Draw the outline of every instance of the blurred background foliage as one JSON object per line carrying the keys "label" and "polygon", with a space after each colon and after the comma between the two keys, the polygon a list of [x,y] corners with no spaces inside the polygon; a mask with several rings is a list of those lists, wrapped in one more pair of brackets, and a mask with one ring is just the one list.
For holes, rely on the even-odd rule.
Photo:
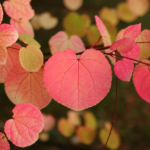
{"label": "blurred background foliage", "polygon": [[[79,0],[79,5],[75,8],[75,3],[72,5],[66,1],[67,4],[64,4],[63,0],[32,0],[31,5],[35,11],[36,16],[32,20],[31,22],[35,30],[35,38],[41,45],[42,52],[49,52],[49,47],[48,42],[51,37],[59,31],[65,30],[69,36],[76,34],[81,37],[86,47],[87,46],[94,44],[99,37],[99,34],[95,25],[94,15],[100,16],[107,28],[111,36],[112,41],[114,42],[118,31],[132,24],[142,23],[142,29],[150,29],[150,21],[149,0],[133,0],[128,6],[126,0]],[[111,90],[104,100],[97,105],[84,111],[79,112],[75,112],[57,103],[53,100],[47,107],[42,110],[43,113],[52,115],[50,122],[51,126],[48,130],[44,131],[40,134],[40,139],[33,145],[27,148],[23,148],[26,150],[72,150],[76,149],[81,150],[98,150],[102,149],[110,128],[115,106],[116,92],[116,79],[113,73],[113,80]],[[113,131],[107,147],[108,149],[129,150],[150,150],[150,105],[138,96],[131,80],[129,83],[120,81],[118,90],[119,92],[117,113]],[[6,120],[12,117],[12,109],[14,106],[7,97],[5,93],[4,85],[0,83],[0,115]],[[9,23],[9,18],[5,13],[3,23]],[[3,131],[3,124],[0,120],[0,131]],[[5,0],[0,0],[1,4]],[[11,150],[15,149],[12,145]],[[102,41],[97,44],[102,44]]]}

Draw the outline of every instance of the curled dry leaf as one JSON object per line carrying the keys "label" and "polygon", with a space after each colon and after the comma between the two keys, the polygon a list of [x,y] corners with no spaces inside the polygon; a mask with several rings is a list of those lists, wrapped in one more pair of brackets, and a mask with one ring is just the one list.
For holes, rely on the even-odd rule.
{"label": "curled dry leaf", "polygon": [[20,62],[23,68],[28,71],[31,72],[36,72],[41,68],[43,64],[44,58],[42,51],[35,45],[28,45],[26,48],[22,47],[19,52],[19,56]]}
{"label": "curled dry leaf", "polygon": [[[97,15],[96,17],[95,15],[95,19],[98,30],[100,33],[101,34],[104,45],[105,46],[110,46],[112,44],[109,33],[108,32],[104,24]],[[111,57],[113,56],[108,56],[112,63],[113,64],[115,64],[116,61],[115,58]],[[104,51],[107,53],[112,52],[110,49],[108,49]]]}
{"label": "curled dry leaf", "polygon": [[43,67],[37,72],[36,73],[28,72],[21,67],[21,65],[16,65],[10,72],[5,81],[5,90],[7,95],[12,102],[17,105],[17,104],[24,103],[29,103],[34,105],[40,109],[41,109],[47,106],[51,100],[51,98],[45,89],[43,81],[43,72],[44,68]]}
{"label": "curled dry leaf", "polygon": [[9,47],[7,47],[7,54],[8,52],[7,60],[5,65],[0,65],[0,83],[4,83],[5,81],[5,79],[8,75],[10,71],[15,65],[20,64],[19,59],[19,51],[21,47],[18,43],[15,43]]}
{"label": "curled dry leaf", "polygon": [[58,120],[58,122],[57,126],[59,131],[62,135],[66,137],[70,137],[74,132],[75,131],[75,127],[66,119],[64,118],[62,118]]}
{"label": "curled dry leaf", "polygon": [[[116,130],[114,129],[113,128],[110,136],[110,137],[106,146],[107,147],[111,149],[111,150],[115,150],[119,148],[121,142],[120,141],[120,137]],[[110,131],[111,126],[110,122],[108,125],[108,122],[105,126],[105,128],[101,129],[99,132],[99,137],[102,143],[105,145]]]}
{"label": "curled dry leaf", "polygon": [[29,1],[30,0],[25,1],[27,0],[6,0],[8,1],[4,1],[3,5],[6,13],[9,17],[17,21],[24,20],[22,21],[26,20],[30,20],[34,15],[34,11],[31,7],[29,3],[30,3],[31,0]]}
{"label": "curled dry leaf", "polygon": [[8,24],[1,24],[0,27],[0,43],[1,43],[3,44],[7,47],[13,44],[17,41],[18,37],[18,34],[14,27]]}
{"label": "curled dry leaf", "polygon": [[114,51],[116,50],[121,53],[125,53],[129,52],[134,48],[135,40],[134,38],[125,38],[120,40],[119,40],[112,44],[110,47],[111,50]]}
{"label": "curled dry leaf", "polygon": [[52,54],[53,54],[58,51],[65,51],[67,48],[72,49],[76,52],[74,53],[82,52],[86,49],[85,48],[84,44],[81,39],[77,36],[74,36],[76,35],[70,37],[70,38],[69,40],[67,34],[63,31],[59,31],[59,32],[55,34],[55,35],[50,38],[49,43],[50,50]]}
{"label": "curled dry leaf", "polygon": [[119,19],[123,21],[128,23],[129,21],[129,23],[135,21],[137,19],[137,15],[136,15],[130,11],[128,7],[126,2],[122,2],[118,4],[117,7],[117,14]]}
{"label": "curled dry leaf", "polygon": [[139,96],[147,102],[150,103],[150,91],[149,93],[150,89],[150,85],[149,87],[150,83],[150,71],[148,66],[148,68],[144,67],[145,68],[139,69],[139,70],[134,77],[134,85],[138,94],[139,94]]}
{"label": "curled dry leaf", "polygon": [[0,5],[0,25],[3,19],[3,12],[1,4]]}
{"label": "curled dry leaf", "polygon": [[17,107],[16,105],[12,111],[14,115],[13,114],[13,119],[8,119],[10,120],[6,121],[4,128],[4,132],[5,132],[9,140],[15,145],[19,147],[26,147],[31,145],[37,141],[38,140],[38,136],[41,131],[42,131],[43,127],[43,118],[41,113],[38,108],[37,109],[34,105],[28,104],[18,104]]}
{"label": "curled dry leaf", "polygon": [[130,81],[130,77],[131,78],[134,67],[133,61],[131,60],[129,60],[125,58],[123,59],[122,59],[116,62],[115,66],[114,67],[114,71],[116,76],[121,80],[126,81]]}
{"label": "curled dry leaf", "polygon": [[7,140],[7,139],[4,134],[0,132],[0,149],[3,150],[10,150],[10,146],[8,141]]}
{"label": "curled dry leaf", "polygon": [[83,0],[63,0],[63,2],[66,8],[73,11],[77,10],[82,6],[83,2]]}
{"label": "curled dry leaf", "polygon": [[52,130],[55,125],[55,121],[56,122],[54,117],[53,116],[49,114],[44,114],[43,112],[44,126],[43,131],[49,132],[48,131]]}
{"label": "curled dry leaf", "polygon": [[[139,58],[140,62],[142,60],[144,60],[150,57],[150,43],[147,42],[150,42],[150,35],[149,37],[150,33],[150,30],[146,29],[144,30],[143,30],[136,40],[136,42],[140,42],[142,43],[137,43],[139,46],[141,51],[140,56],[140,60]],[[143,43],[146,42],[148,43]]]}
{"label": "curled dry leaf", "polygon": [[87,126],[81,126],[77,128],[76,135],[80,141],[81,142],[84,144],[89,145],[94,141],[96,134],[95,130],[94,130],[91,128]]}
{"label": "curled dry leaf", "polygon": [[16,21],[12,19],[11,18],[10,23],[18,32],[18,34],[24,33],[25,34],[33,38],[34,38],[34,33],[31,23],[28,21]]}
{"label": "curled dry leaf", "polygon": [[35,45],[40,48],[41,46],[36,40],[25,34],[19,34],[19,40],[20,40],[24,43],[28,45]]}
{"label": "curled dry leaf", "polygon": [[[99,38],[100,36],[100,34],[98,30],[96,25],[91,25],[87,33],[87,38],[90,45],[94,45]],[[102,45],[103,44],[102,39],[95,45]]]}
{"label": "curled dry leaf", "polygon": [[136,15],[138,16],[142,16],[146,14],[148,12],[150,4],[149,0],[127,0],[127,3],[128,7],[130,10],[131,11]]}
{"label": "curled dry leaf", "polygon": [[39,30],[41,27],[40,23],[39,22],[39,15],[35,14],[37,15],[33,15],[35,16],[31,19],[31,23],[33,27],[35,30]]}
{"label": "curled dry leaf", "polygon": [[63,22],[63,26],[66,32],[70,35],[77,35],[82,38],[83,37],[87,34],[88,28],[90,27],[91,21],[90,17],[86,14],[79,15],[79,14],[75,12],[71,12],[64,18]]}
{"label": "curled dry leaf", "polygon": [[86,111],[83,115],[84,120],[85,124],[85,126],[87,126],[93,129],[97,129],[97,121],[93,113],[89,111]]}
{"label": "curled dry leaf", "polygon": [[0,65],[5,65],[7,60],[7,57],[8,53],[7,55],[7,50],[5,46],[1,43],[0,44]]}
{"label": "curled dry leaf", "polygon": [[81,119],[79,113],[74,111],[69,111],[67,112],[68,120],[69,122],[75,126],[77,126],[81,125]]}
{"label": "curled dry leaf", "polygon": [[79,59],[78,60],[73,50],[69,49],[65,50],[67,51],[61,52],[56,52],[46,63],[44,70],[44,83],[47,90],[54,100],[74,110],[82,110],[93,106],[100,102],[108,93],[111,87],[112,73],[110,65],[104,55],[104,54],[99,51],[93,49],[89,49],[82,53]]}
{"label": "curled dry leaf", "polygon": [[105,20],[112,24],[112,25],[116,26],[118,24],[119,20],[117,16],[117,13],[115,9],[113,8],[104,7],[100,10],[99,15],[99,17],[103,20]]}
{"label": "curled dry leaf", "polygon": [[42,13],[40,16],[39,14],[38,20],[39,18],[39,23],[42,28],[46,30],[53,29],[58,23],[58,18],[51,16],[52,15],[48,12],[46,12]]}

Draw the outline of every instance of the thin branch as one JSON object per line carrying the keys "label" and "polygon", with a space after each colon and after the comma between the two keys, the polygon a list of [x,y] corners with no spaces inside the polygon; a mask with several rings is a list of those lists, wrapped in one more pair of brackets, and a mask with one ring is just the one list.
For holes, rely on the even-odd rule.
{"label": "thin branch", "polygon": [[101,40],[102,36],[100,36],[97,42],[92,46],[91,45],[90,49],[94,47],[95,46],[96,46],[97,43]]}
{"label": "thin branch", "polygon": [[[103,150],[105,150],[109,139],[112,131],[115,120],[117,107],[118,97],[118,77],[116,75],[116,99],[115,106],[114,115],[111,128],[109,134],[109,135],[107,139],[106,143]],[[116,63],[117,61],[117,56],[116,58]]]}
{"label": "thin branch", "polygon": [[123,56],[110,53],[103,53],[107,55],[114,56],[124,58],[134,61],[135,61],[139,63],[146,64],[144,65],[150,66],[150,64],[144,62],[134,59],[127,57]]}
{"label": "thin branch", "polygon": [[4,123],[5,123],[4,119],[0,116],[0,118],[3,122]]}

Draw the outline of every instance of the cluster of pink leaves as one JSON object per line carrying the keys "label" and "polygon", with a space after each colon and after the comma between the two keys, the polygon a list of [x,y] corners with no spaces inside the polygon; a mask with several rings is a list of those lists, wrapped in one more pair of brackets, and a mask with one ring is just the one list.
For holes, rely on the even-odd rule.
{"label": "cluster of pink leaves", "polygon": [[[18,38],[18,33],[27,33],[29,35],[26,31],[31,31],[31,30],[28,20],[33,17],[34,13],[30,5],[30,0],[8,0],[3,3],[6,12],[11,18],[11,24],[16,28],[18,32],[10,25],[6,24],[0,25],[0,82],[5,83],[6,94],[14,104],[18,104],[13,110],[14,115],[12,119],[8,120],[5,124],[4,130],[9,140],[10,140],[16,145],[22,147],[28,146],[34,143],[38,138],[38,134],[43,130],[43,118],[39,110],[37,110],[47,106],[51,100],[51,96],[55,100],[65,106],[75,110],[82,110],[93,106],[99,103],[108,93],[111,87],[112,75],[112,70],[108,61],[103,53],[93,48],[85,50],[85,47],[81,39],[77,36],[72,36],[68,39],[66,32],[61,31],[52,37],[49,42],[50,49],[53,55],[46,63],[44,68],[43,65],[43,58],[40,49],[34,45],[29,45],[25,48],[22,48],[19,44],[15,43]],[[142,98],[150,103],[149,84],[150,79],[149,66],[141,63],[134,68],[134,63],[140,58],[140,49],[135,40],[140,35],[141,29],[141,24],[137,24],[124,29],[119,32],[115,42],[112,44],[109,33],[101,20],[96,15],[95,18],[97,27],[102,37],[104,45],[110,47],[104,51],[106,52],[114,66],[114,72],[118,78],[124,81],[130,81],[133,72],[133,82],[138,93]],[[27,56],[35,52],[40,56],[40,65],[36,66],[32,60],[33,69],[28,66],[28,63],[24,64],[27,60]],[[116,52],[128,58],[124,58],[116,62]],[[6,146],[7,142],[1,138],[2,133],[0,133],[0,145],[1,143]],[[0,4],[0,21],[2,21],[3,15],[2,8]],[[83,52],[79,57],[74,53],[79,53]],[[147,59],[143,62],[150,64],[150,63]],[[30,32],[30,36],[33,37],[33,34]],[[44,130],[47,130],[46,125]]]}
{"label": "cluster of pink leaves", "polygon": [[3,3],[3,4],[6,14],[11,18],[10,23],[18,32],[19,34],[22,33],[26,34],[33,38],[34,38],[34,31],[32,26],[30,22],[29,21],[34,15],[34,11],[31,7],[30,4],[31,0],[8,0]]}
{"label": "cluster of pink leaves", "polygon": [[[54,100],[72,109],[77,110],[82,110],[93,106],[100,102],[109,92],[111,86],[112,74],[110,65],[105,57],[105,55],[99,51],[93,49],[83,50],[81,45],[78,39],[75,46],[73,46],[73,36],[68,40],[67,35],[63,32],[59,32],[50,39],[49,44],[51,51],[53,55],[46,63],[44,69],[44,83],[47,90]],[[96,24],[99,31],[101,35],[103,40],[104,46],[108,46],[109,48],[105,50],[105,54],[107,54],[114,65],[114,71],[117,77],[121,80],[126,81],[130,81],[134,68],[134,64],[139,60],[140,54],[140,48],[135,41],[141,32],[141,24],[132,25],[127,28],[120,31],[117,36],[116,41],[112,44],[109,34],[105,26],[99,17],[95,16]],[[137,91],[143,90],[143,93],[146,88],[143,84],[142,89],[136,87],[143,83],[141,80],[137,79],[140,83],[134,82]],[[114,52],[116,52],[125,58],[118,60],[116,63],[116,57]],[[79,57],[74,54],[80,52],[80,51],[85,51]],[[143,98],[145,96],[141,96],[141,92],[139,95]],[[145,97],[144,100],[148,101]],[[61,50],[63,52],[57,52]],[[148,96],[148,93],[144,94]]]}
{"label": "cluster of pink leaves", "polygon": [[[7,120],[4,126],[4,131],[7,137],[3,136],[5,135],[0,132],[0,148],[9,150],[10,148],[9,144],[7,138],[13,143],[17,146],[21,147],[25,147],[30,145],[37,141],[39,133],[42,131],[44,124],[43,117],[39,109],[43,108],[47,106],[51,100],[51,98],[48,93],[45,89],[43,79],[43,73],[44,69],[43,64],[43,55],[41,51],[37,46],[33,45],[28,45],[26,51],[33,53],[37,50],[37,56],[41,56],[40,64],[36,70],[37,71],[28,71],[23,68],[22,61],[28,58],[24,55],[24,49],[17,43],[15,43],[19,37],[18,33],[15,28],[11,25],[7,24],[1,24],[0,27],[0,82],[5,84],[5,88],[7,95],[10,99],[17,106],[13,110],[14,115],[13,119]],[[13,0],[11,1],[5,1],[4,4],[5,10],[8,15],[14,19],[19,17],[20,18],[24,17],[25,20],[31,18],[28,16],[23,16],[23,14],[27,14],[26,10],[30,8],[29,3],[31,1],[18,1],[21,2],[17,4],[18,0]],[[0,24],[3,19],[3,10],[0,4]],[[17,11],[16,7],[20,7],[20,12]],[[32,46],[33,50],[29,50]],[[37,67],[36,65],[32,68]]]}

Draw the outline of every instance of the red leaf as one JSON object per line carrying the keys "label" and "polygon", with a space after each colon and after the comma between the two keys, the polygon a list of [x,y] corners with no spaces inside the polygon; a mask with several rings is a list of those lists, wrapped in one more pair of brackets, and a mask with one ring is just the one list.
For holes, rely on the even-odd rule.
{"label": "red leaf", "polygon": [[72,49],[76,52],[76,53],[81,52],[85,50],[85,48],[84,44],[80,38],[81,37],[75,36],[76,35],[70,37],[70,39],[68,39],[68,35],[63,31],[60,31],[50,38],[49,43],[50,49],[52,54],[58,51],[65,51],[67,48]]}
{"label": "red leaf", "polygon": [[150,70],[148,69],[140,69],[137,73],[134,80],[134,83],[136,90],[140,97],[149,103],[150,103],[150,91],[149,93],[150,89]]}
{"label": "red leaf", "polygon": [[19,49],[22,47],[17,43],[13,44],[12,46],[8,47],[7,48],[8,55],[7,60],[5,65],[0,65],[0,83],[4,83],[5,79],[9,73],[10,71],[15,65],[20,63],[19,60]]}
{"label": "red leaf", "polygon": [[14,119],[10,119],[5,123],[4,130],[9,140],[15,145],[21,147],[26,147],[33,144],[34,143],[38,140],[38,134],[42,131],[43,127],[43,118],[41,112],[34,106],[30,104],[20,104],[16,106],[15,107],[12,111],[14,113],[13,118]]}
{"label": "red leaf", "polygon": [[[134,45],[133,49],[129,52],[122,54],[126,57],[131,58],[137,60],[139,60],[140,56],[140,51],[141,53],[140,48],[135,42]],[[136,61],[133,62],[138,63]]]}
{"label": "red leaf", "polygon": [[[133,72],[133,84],[137,73],[142,69],[149,69],[149,66],[142,63],[140,63],[137,65],[136,66]],[[148,60],[143,60],[142,62],[149,64],[150,64],[150,61]]]}
{"label": "red leaf", "polygon": [[126,38],[131,37],[136,38],[140,35],[141,31],[141,22],[140,24],[136,24],[129,27],[125,30],[123,38]]}
{"label": "red leaf", "polygon": [[7,139],[4,134],[0,132],[0,150],[10,150],[10,146],[8,141],[7,140]]}
{"label": "red leaf", "polygon": [[51,100],[51,98],[48,93],[45,89],[43,81],[43,72],[44,68],[43,67],[37,72],[29,72],[23,69],[20,64],[18,65],[16,65],[10,72],[5,81],[5,87],[6,93],[10,100],[15,104],[25,103],[29,103],[34,105],[40,109],[46,107],[49,103]]}
{"label": "red leaf", "polygon": [[6,46],[7,47],[13,44],[17,41],[18,37],[18,34],[14,27],[8,24],[1,24],[0,27],[0,42]]}
{"label": "red leaf", "polygon": [[7,51],[5,46],[1,43],[0,44],[0,65],[2,65],[6,64],[7,58]]}
{"label": "red leaf", "polygon": [[129,60],[124,58],[124,59],[117,61],[114,67],[114,71],[117,77],[121,80],[126,81],[130,81],[130,77],[131,78],[134,66],[133,61]]}
{"label": "red leaf", "polygon": [[34,11],[31,7],[29,3],[30,3],[31,0],[6,0],[8,1],[4,1],[3,5],[6,13],[9,17],[17,21],[24,20],[30,20],[34,15]]}
{"label": "red leaf", "polygon": [[1,4],[0,5],[0,25],[3,19],[3,12]]}
{"label": "red leaf", "polygon": [[11,18],[10,23],[16,30],[17,30],[18,34],[24,33],[25,34],[33,38],[34,38],[34,31],[32,26],[30,22],[28,21],[16,21],[12,19]]}
{"label": "red leaf", "polygon": [[125,53],[129,52],[133,49],[135,41],[135,39],[133,38],[126,38],[119,40],[113,43],[110,47],[111,50],[115,51],[116,50],[121,53]]}
{"label": "red leaf", "polygon": [[72,109],[77,110],[82,110],[95,105],[101,101],[107,94],[110,90],[112,77],[112,73],[110,65],[104,55],[99,51],[92,49],[87,50],[83,53],[81,55],[79,59],[78,60],[73,50],[69,49],[65,50],[67,51],[61,52],[56,52],[46,63],[44,70],[44,83],[49,94],[58,102]]}

